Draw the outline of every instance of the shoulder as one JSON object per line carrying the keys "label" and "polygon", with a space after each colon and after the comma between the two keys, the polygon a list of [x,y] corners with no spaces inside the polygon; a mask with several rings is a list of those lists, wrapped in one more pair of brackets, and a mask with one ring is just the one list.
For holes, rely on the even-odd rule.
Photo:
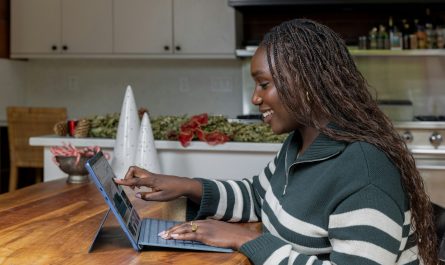
{"label": "shoulder", "polygon": [[401,175],[399,170],[396,166],[386,154],[384,151],[369,143],[363,142],[355,142],[348,145],[348,146],[344,151],[344,155],[351,158],[350,166],[363,173],[359,177],[363,185],[367,185],[372,184],[383,192],[387,194],[395,200],[401,203],[405,200],[405,193],[402,186]]}

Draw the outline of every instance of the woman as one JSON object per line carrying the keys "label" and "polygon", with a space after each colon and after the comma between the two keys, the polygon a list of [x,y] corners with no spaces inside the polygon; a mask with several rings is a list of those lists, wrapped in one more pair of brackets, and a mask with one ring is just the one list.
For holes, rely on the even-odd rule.
{"label": "woman", "polygon": [[[133,186],[147,186],[153,188],[153,192],[136,194],[142,199],[164,201],[186,196],[199,206],[195,222],[178,225],[160,235],[168,239],[198,240],[211,245],[236,249],[248,256],[254,264],[323,264],[366,264],[437,264],[436,242],[432,220],[431,207],[413,158],[388,119],[380,110],[368,90],[368,85],[358,70],[343,41],[331,29],[310,20],[296,19],[273,28],[265,37],[252,59],[251,72],[256,85],[251,101],[258,106],[264,121],[270,125],[275,134],[290,133],[279,153],[258,176],[240,181],[219,181],[152,174],[137,167],[131,167],[124,180],[115,180],[119,184]],[[262,234],[228,223],[258,221],[263,223]]]}

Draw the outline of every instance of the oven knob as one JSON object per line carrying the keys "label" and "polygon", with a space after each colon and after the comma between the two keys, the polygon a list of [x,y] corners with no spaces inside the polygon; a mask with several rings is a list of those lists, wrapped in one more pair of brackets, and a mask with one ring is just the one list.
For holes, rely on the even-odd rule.
{"label": "oven knob", "polygon": [[442,142],[442,135],[439,133],[438,132],[434,132],[430,137],[429,139],[431,144],[435,147],[437,148]]}
{"label": "oven knob", "polygon": [[411,143],[413,140],[413,136],[411,132],[409,131],[405,131],[402,136],[403,140],[407,143]]}

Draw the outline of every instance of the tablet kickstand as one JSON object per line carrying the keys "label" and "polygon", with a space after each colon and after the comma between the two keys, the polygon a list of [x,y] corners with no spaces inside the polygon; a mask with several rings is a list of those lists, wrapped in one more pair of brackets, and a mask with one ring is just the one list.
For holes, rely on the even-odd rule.
{"label": "tablet kickstand", "polygon": [[88,253],[91,253],[94,248],[94,246],[96,242],[100,236],[103,226],[108,217],[109,213],[111,210],[109,207],[103,218],[98,229],[90,246],[88,250]]}

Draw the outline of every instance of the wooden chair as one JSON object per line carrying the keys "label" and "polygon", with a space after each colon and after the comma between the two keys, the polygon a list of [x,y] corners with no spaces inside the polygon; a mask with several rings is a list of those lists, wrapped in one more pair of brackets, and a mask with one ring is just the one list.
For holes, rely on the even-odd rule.
{"label": "wooden chair", "polygon": [[[10,155],[10,168],[9,191],[13,191],[17,189],[18,173],[18,168],[22,167],[33,168],[43,168],[43,147],[35,147],[29,145],[29,138],[33,136],[39,136],[47,134],[54,134],[53,128],[56,123],[67,119],[67,112],[66,108],[54,108],[32,107],[7,107],[7,115],[8,131]],[[41,170],[40,173],[35,175],[37,182],[40,182],[42,177]]]}

